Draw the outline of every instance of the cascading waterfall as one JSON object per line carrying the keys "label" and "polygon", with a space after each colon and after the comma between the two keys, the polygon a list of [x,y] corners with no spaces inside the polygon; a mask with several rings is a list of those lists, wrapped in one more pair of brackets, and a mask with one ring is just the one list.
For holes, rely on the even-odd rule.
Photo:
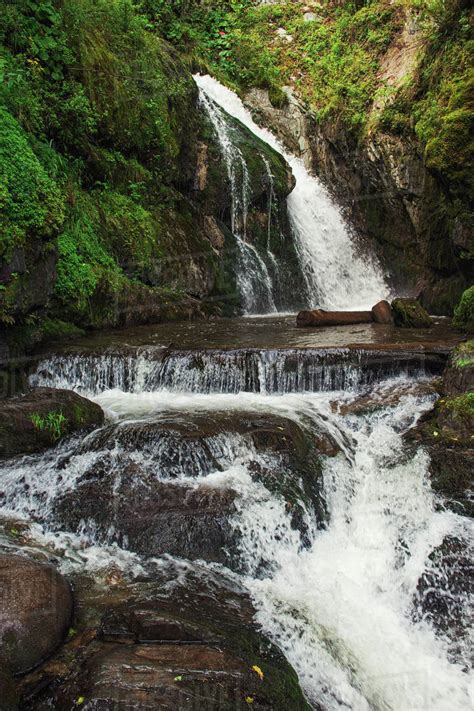
{"label": "cascading waterfall", "polygon": [[249,314],[258,313],[275,313],[276,309],[273,297],[273,285],[267,266],[256,248],[246,240],[247,219],[249,202],[249,176],[247,166],[242,153],[232,137],[232,127],[228,124],[224,113],[208,96],[204,91],[200,91],[200,101],[202,106],[207,112],[214,128],[219,141],[226,167],[229,180],[231,186],[232,204],[231,227],[238,248],[237,276],[245,313]]}
{"label": "cascading waterfall", "polygon": [[[307,307],[345,310],[370,308],[379,300],[386,297],[389,291],[380,267],[372,256],[359,254],[340,212],[319,180],[308,172],[302,160],[288,153],[271,132],[257,125],[237,95],[210,76],[195,75],[195,80],[200,90],[201,100],[212,121],[225,158],[233,193],[233,209],[240,211],[247,204],[242,185],[238,189],[235,180],[236,166],[241,165],[243,158],[233,143],[230,129],[222,110],[241,121],[250,131],[281,154],[292,168],[297,184],[287,200],[288,211],[305,286]],[[248,254],[246,263],[242,262],[239,272],[246,313],[254,313],[255,300],[252,296],[252,286],[259,277],[264,281],[269,294],[275,288],[263,263],[259,265],[260,276],[253,266],[257,257],[252,251],[252,259]],[[249,247],[237,230],[236,238],[240,250],[243,243]],[[261,312],[274,310],[274,298],[272,304]]]}
{"label": "cascading waterfall", "polygon": [[31,385],[72,389],[91,397],[112,388],[139,394],[145,392],[200,393],[242,393],[283,394],[355,389],[370,385],[381,378],[403,373],[416,374],[420,377],[430,373],[430,367],[423,357],[399,361],[392,356],[388,362],[372,361],[370,351],[339,349],[299,349],[207,351],[173,351],[163,354],[162,349],[142,349],[135,356],[116,354],[98,356],[76,355],[50,357],[39,362],[35,373],[31,378]]}
{"label": "cascading waterfall", "polygon": [[[389,711],[412,709],[463,711],[470,706],[469,679],[466,670],[469,648],[459,629],[468,622],[456,623],[456,645],[446,635],[437,634],[428,619],[417,613],[417,583],[430,564],[429,556],[449,535],[466,545],[471,533],[467,519],[439,508],[427,481],[428,456],[419,450],[408,451],[401,435],[431,406],[434,396],[417,394],[414,382],[407,375],[371,386],[375,399],[400,391],[399,403],[360,414],[342,413],[339,406],[361,396],[359,381],[344,381],[345,392],[331,389],[328,380],[326,392],[312,392],[309,381],[299,393],[292,384],[285,392],[242,392],[236,382],[199,392],[199,381],[170,399],[166,378],[163,383],[121,379],[119,389],[96,388],[95,400],[103,406],[112,423],[81,441],[73,440],[50,452],[4,463],[2,513],[36,520],[32,532],[40,544],[64,551],[63,566],[97,570],[111,562],[138,575],[147,561],[128,548],[127,540],[113,526],[104,532],[91,517],[82,521],[76,532],[63,532],[55,514],[57,498],[75,490],[82,479],[89,483],[94,467],[103,460],[120,488],[123,468],[132,462],[128,475],[163,480],[171,477],[176,486],[235,491],[238,495],[230,523],[237,535],[238,566],[232,571],[212,563],[209,568],[241,581],[251,593],[262,629],[279,645],[298,673],[313,708]],[[189,419],[192,413],[237,413],[241,420],[258,413],[283,416],[297,423],[312,437],[323,430],[341,449],[337,457],[323,457],[323,494],[329,514],[329,525],[321,527],[312,504],[302,497],[304,535],[295,527],[285,497],[254,476],[260,466],[272,467],[272,459],[255,451],[248,436],[229,431],[194,444],[160,430],[161,417],[168,421],[174,411]],[[447,608],[467,601],[454,598],[441,577],[437,585]]]}

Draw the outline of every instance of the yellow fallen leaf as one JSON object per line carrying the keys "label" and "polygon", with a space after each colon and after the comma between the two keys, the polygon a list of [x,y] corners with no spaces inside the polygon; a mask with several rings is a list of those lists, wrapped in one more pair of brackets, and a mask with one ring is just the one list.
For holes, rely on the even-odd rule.
{"label": "yellow fallen leaf", "polygon": [[253,665],[252,668],[253,672],[254,670],[260,678],[262,681],[264,677],[264,675],[260,667],[256,665]]}
{"label": "yellow fallen leaf", "polygon": [[76,701],[76,705],[79,706],[83,704],[85,700],[85,697],[83,696],[79,696]]}

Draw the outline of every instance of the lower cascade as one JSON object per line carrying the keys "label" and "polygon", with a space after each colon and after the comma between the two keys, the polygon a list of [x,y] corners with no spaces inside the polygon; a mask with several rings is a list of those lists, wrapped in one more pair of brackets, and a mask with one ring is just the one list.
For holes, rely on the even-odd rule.
{"label": "lower cascade", "polygon": [[[467,589],[450,586],[452,570],[461,569],[473,536],[469,519],[446,509],[428,485],[429,454],[404,438],[436,400],[430,368],[371,369],[363,352],[354,357],[345,349],[328,352],[267,351],[162,353],[148,349],[135,356],[57,356],[38,362],[31,380],[34,385],[72,388],[92,398],[106,413],[106,423],[82,438],[73,436],[49,451],[3,462],[1,517],[28,529],[28,551],[47,551],[64,573],[98,576],[111,570],[131,581],[167,574],[174,580],[171,590],[198,580],[220,580],[247,592],[254,606],[257,624],[296,670],[308,703],[314,709],[462,711],[470,706]],[[14,550],[15,542],[2,536],[2,546]],[[447,557],[432,557],[447,545]],[[435,619],[429,610],[434,603],[439,614]]]}

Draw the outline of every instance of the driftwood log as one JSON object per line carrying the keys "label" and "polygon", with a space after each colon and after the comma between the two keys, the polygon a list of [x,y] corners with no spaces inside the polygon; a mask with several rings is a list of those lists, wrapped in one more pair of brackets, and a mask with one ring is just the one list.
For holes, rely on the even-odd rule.
{"label": "driftwood log", "polygon": [[300,311],[297,315],[297,325],[303,327],[321,327],[375,322],[381,324],[393,324],[393,315],[392,308],[388,302],[384,300],[375,304],[371,311],[328,311],[321,309]]}
{"label": "driftwood log", "polygon": [[300,311],[297,316],[297,325],[304,327],[314,326],[318,327],[343,325],[363,323],[369,323],[373,321],[372,311],[359,311],[349,312],[327,311],[320,309],[308,311]]}

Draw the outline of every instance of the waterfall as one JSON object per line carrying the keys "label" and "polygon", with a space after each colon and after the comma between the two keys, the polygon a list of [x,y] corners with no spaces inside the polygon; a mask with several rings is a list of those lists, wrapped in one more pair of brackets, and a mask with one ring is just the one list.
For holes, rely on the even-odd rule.
{"label": "waterfall", "polygon": [[247,221],[249,202],[249,176],[247,166],[241,151],[233,139],[232,128],[229,124],[223,111],[207,95],[204,91],[200,91],[200,102],[207,112],[216,133],[222,152],[231,188],[232,201],[231,228],[237,245],[238,255],[236,268],[238,284],[241,294],[245,314],[277,312],[273,297],[273,284],[267,266],[256,248],[247,241]]}
{"label": "waterfall", "polygon": [[162,349],[139,349],[136,355],[111,354],[99,356],[81,355],[54,356],[40,361],[35,372],[30,379],[31,385],[72,389],[88,396],[93,396],[112,389],[138,394],[143,392],[190,393],[247,393],[278,394],[326,392],[342,390],[351,391],[374,384],[381,379],[402,374],[423,376],[439,371],[439,364],[427,361],[423,354],[382,357],[369,351],[344,349],[284,349],[266,350],[248,349],[238,350],[172,351],[163,353]]}
{"label": "waterfall", "polygon": [[[292,169],[297,184],[287,200],[288,212],[305,287],[308,308],[321,308],[343,310],[371,308],[376,302],[387,296],[389,291],[380,267],[374,257],[359,253],[339,210],[320,181],[308,172],[302,160],[289,153],[270,131],[257,125],[237,95],[210,76],[195,75],[195,80],[200,90],[201,99],[212,121],[224,155],[233,193],[233,210],[237,210],[241,216],[235,224],[241,224],[246,205],[245,188],[236,189],[235,173],[243,158],[232,142],[232,137],[222,109],[228,114],[242,122],[252,133],[272,147],[284,157]],[[260,277],[269,295],[275,287],[262,264],[257,265],[256,255],[252,253],[252,259],[247,255],[247,266],[242,262],[238,272],[246,311],[252,314],[255,301],[252,296],[252,287]],[[239,249],[246,244],[244,236],[237,229],[236,238]],[[274,299],[269,298],[265,312],[273,311]]]}
{"label": "waterfall", "polygon": [[[226,378],[209,388],[207,378],[219,379],[218,371],[186,380],[186,368],[194,354],[167,363],[168,373],[151,375],[154,365],[134,364],[137,380],[124,367],[119,378],[109,382],[118,360],[86,360],[81,372],[78,362],[44,361],[39,370],[49,368],[51,379],[84,378],[86,370],[95,372],[96,399],[108,414],[108,424],[81,440],[69,440],[46,453],[2,463],[2,515],[32,520],[27,544],[58,556],[63,570],[88,570],[97,575],[111,564],[134,576],[148,574],[157,561],[136,551],[133,541],[133,515],[122,520],[118,502],[130,503],[129,491],[139,491],[137,520],[144,501],[152,500],[157,486],[186,487],[186,491],[233,492],[234,507],[228,517],[233,553],[228,565],[210,562],[207,569],[245,585],[253,600],[259,625],[282,650],[296,670],[312,708],[328,711],[399,711],[412,708],[433,711],[463,711],[470,707],[468,665],[468,614],[443,635],[434,629],[417,596],[417,583],[430,566],[430,555],[451,535],[462,552],[450,552],[451,558],[462,555],[472,535],[469,520],[441,508],[429,486],[427,454],[408,447],[401,437],[433,403],[433,394],[419,394],[410,376],[372,382],[371,397],[380,404],[374,411],[344,412],[339,407],[365,395],[356,378],[349,383],[332,380],[332,387],[351,387],[351,391],[310,392],[282,379],[277,393],[271,386],[280,356],[257,354],[260,384],[253,392],[236,392],[236,382]],[[296,481],[299,512],[296,525],[285,492],[274,486],[287,475],[288,461],[279,459],[276,450],[257,451],[253,443],[254,419],[262,414],[281,431],[283,418],[296,424],[310,444],[324,432],[341,449],[337,456],[321,456],[322,492],[329,519],[322,527],[318,510]],[[442,597],[444,610],[455,610],[467,605],[466,597],[450,590],[438,569],[429,590]],[[173,370],[183,379],[181,391],[169,396]],[[196,417],[208,427],[189,437],[187,431]],[[103,487],[109,481],[101,496],[86,496],[90,486]],[[382,408],[381,403],[398,391],[398,402]],[[341,351],[340,374],[345,371],[347,354]],[[236,424],[249,422],[246,432],[235,431]],[[298,364],[285,363],[296,378]],[[198,570],[202,576],[207,564],[200,560]],[[267,470],[271,487],[260,474]],[[190,368],[199,371],[203,364],[195,363]],[[70,528],[62,528],[65,515]]]}

